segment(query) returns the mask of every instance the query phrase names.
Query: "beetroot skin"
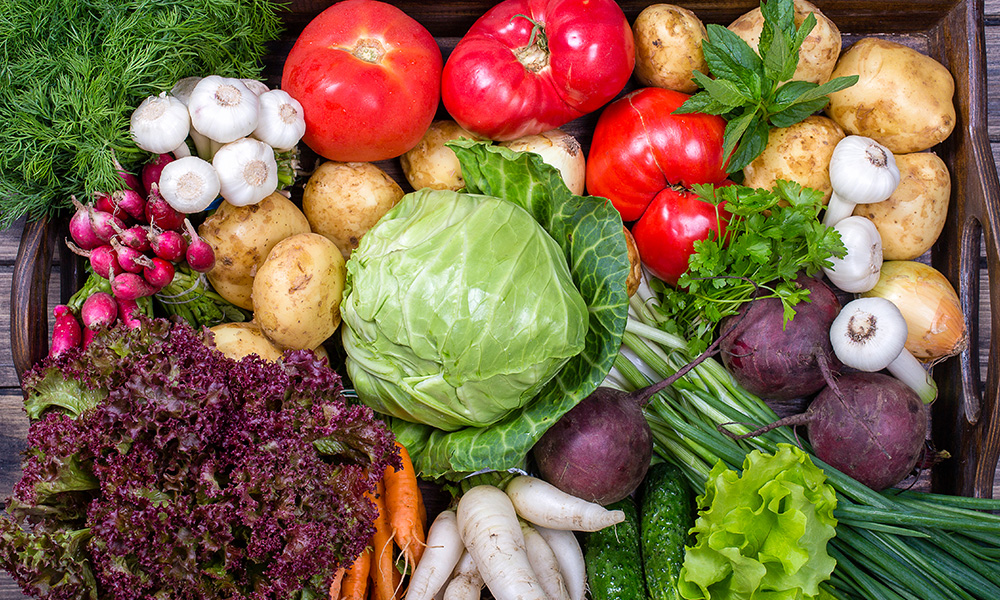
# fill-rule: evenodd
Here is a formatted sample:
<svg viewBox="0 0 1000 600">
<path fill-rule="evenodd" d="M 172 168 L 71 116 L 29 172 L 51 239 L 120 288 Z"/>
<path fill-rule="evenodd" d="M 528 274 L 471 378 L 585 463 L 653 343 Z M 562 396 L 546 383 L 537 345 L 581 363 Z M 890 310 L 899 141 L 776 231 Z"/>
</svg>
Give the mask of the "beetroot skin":
<svg viewBox="0 0 1000 600">
<path fill-rule="evenodd" d="M 842 396 L 842 400 L 831 386 L 826 388 L 814 399 L 806 413 L 809 437 L 815 453 L 821 460 L 877 491 L 893 486 L 911 473 L 922 453 L 928 429 L 928 409 L 913 390 L 897 379 L 886 374 L 861 372 L 844 375 L 837 379 L 836 386 Z"/>
<path fill-rule="evenodd" d="M 603 386 L 587 397 L 557 421 L 533 447 L 533 454 L 542 478 L 562 490 L 584 499 L 604 505 L 623 499 L 638 487 L 648 470 L 652 454 L 652 436 L 642 411 L 645 399 L 637 394 L 626 394 Z"/>
<path fill-rule="evenodd" d="M 835 293 L 822 281 L 812 278 L 801 277 L 796 281 L 810 290 L 810 301 L 796 304 L 794 318 L 784 324 L 782 303 L 776 298 L 756 299 L 744 305 L 738 314 L 723 321 L 720 328 L 724 335 L 720 345 L 722 362 L 740 385 L 752 393 L 765 399 L 786 400 L 809 396 L 820 390 L 827 384 L 818 360 L 825 360 L 831 371 L 838 371 L 842 366 L 835 356 L 829 338 L 830 326 L 840 311 L 841 305 Z"/>
</svg>

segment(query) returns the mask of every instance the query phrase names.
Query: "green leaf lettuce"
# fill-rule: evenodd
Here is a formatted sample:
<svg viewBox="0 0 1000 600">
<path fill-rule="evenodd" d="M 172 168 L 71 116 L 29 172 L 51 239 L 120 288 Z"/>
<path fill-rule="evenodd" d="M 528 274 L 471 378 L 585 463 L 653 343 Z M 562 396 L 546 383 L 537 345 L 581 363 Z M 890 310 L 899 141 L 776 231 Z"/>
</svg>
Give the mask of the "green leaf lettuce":
<svg viewBox="0 0 1000 600">
<path fill-rule="evenodd" d="M 747 455 L 741 474 L 719 462 L 709 474 L 704 494 L 697 499 L 701 510 L 692 531 L 696 537 L 695 546 L 687 548 L 679 582 L 681 597 L 691 600 L 702 599 L 725 600 L 747 599 L 760 600 L 793 600 L 818 597 L 820 583 L 828 579 L 837 562 L 827 553 L 827 542 L 834 537 L 837 522 L 833 515 L 837 496 L 822 470 L 814 465 L 808 455 L 792 445 L 781 444 L 774 455 L 754 451 Z"/>
</svg>

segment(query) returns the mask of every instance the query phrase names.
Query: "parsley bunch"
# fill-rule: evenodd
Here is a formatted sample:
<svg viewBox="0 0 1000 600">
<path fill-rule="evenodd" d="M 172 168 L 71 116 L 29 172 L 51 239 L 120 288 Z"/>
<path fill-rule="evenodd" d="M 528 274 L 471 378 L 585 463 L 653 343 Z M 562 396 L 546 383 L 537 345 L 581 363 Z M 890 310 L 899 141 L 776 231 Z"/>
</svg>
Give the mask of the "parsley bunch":
<svg viewBox="0 0 1000 600">
<path fill-rule="evenodd" d="M 831 266 L 830 256 L 842 257 L 847 253 L 838 231 L 822 224 L 817 217 L 823 206 L 823 193 L 790 181 L 779 180 L 773 191 L 736 185 L 716 188 L 711 185 L 698 185 L 693 188 L 700 197 L 717 205 L 725 201 L 725 209 L 732 215 L 723 237 L 714 236 L 694 244 L 695 253 L 689 258 L 689 269 L 680 277 L 676 290 L 664 284 L 662 309 L 669 320 L 667 330 L 688 339 L 697 354 L 712 342 L 718 321 L 737 312 L 741 305 L 755 296 L 780 298 L 786 322 L 794 316 L 794 306 L 807 298 L 809 292 L 793 283 L 800 274 L 815 275 L 825 266 Z"/>
<path fill-rule="evenodd" d="M 680 114 L 697 112 L 723 116 L 727 121 L 724 137 L 724 156 L 729 157 L 727 173 L 739 172 L 764 150 L 771 127 L 787 127 L 797 123 L 826 106 L 829 100 L 827 95 L 856 84 L 857 76 L 835 78 L 821 85 L 811 82 L 791 80 L 797 67 L 801 45 L 816 23 L 815 15 L 810 13 L 798 29 L 794 21 L 794 5 L 792 0 L 773 0 L 760 3 L 764 20 L 758 50 L 754 51 L 745 41 L 727 28 L 713 24 L 707 25 L 707 39 L 703 43 L 703 51 L 711 76 L 695 71 L 694 79 L 701 89 L 674 112 Z"/>
</svg>

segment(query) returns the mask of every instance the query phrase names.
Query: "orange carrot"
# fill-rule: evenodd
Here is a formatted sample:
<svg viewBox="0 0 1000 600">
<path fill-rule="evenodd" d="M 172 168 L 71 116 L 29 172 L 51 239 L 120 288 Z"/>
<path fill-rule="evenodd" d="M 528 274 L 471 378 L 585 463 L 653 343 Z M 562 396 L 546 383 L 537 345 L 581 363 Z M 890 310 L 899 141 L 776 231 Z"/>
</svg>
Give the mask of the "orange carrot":
<svg viewBox="0 0 1000 600">
<path fill-rule="evenodd" d="M 371 574 L 374 595 L 377 600 L 394 600 L 402 597 L 396 593 L 401 589 L 394 580 L 393 573 L 396 569 L 394 563 L 394 546 L 392 533 L 386 508 L 384 483 L 381 479 L 377 485 L 377 490 L 373 499 L 379 512 L 374 522 L 375 528 L 373 539 L 373 549 L 371 559 Z"/>
<path fill-rule="evenodd" d="M 414 468 L 406 447 L 396 441 L 402 462 L 402 468 L 398 471 L 392 466 L 386 467 L 383 477 L 386 494 L 385 503 L 388 511 L 391 530 L 396 543 L 403 552 L 408 565 L 412 568 L 419 562 L 426 544 L 426 511 Z"/>
<path fill-rule="evenodd" d="M 367 600 L 368 585 L 371 565 L 370 550 L 366 548 L 359 555 L 351 566 L 346 569 L 341 583 L 339 600 Z"/>
<path fill-rule="evenodd" d="M 342 567 L 336 570 L 332 579 L 329 591 L 329 596 L 330 600 L 339 600 L 341 593 L 342 584 L 346 568 Z"/>
</svg>

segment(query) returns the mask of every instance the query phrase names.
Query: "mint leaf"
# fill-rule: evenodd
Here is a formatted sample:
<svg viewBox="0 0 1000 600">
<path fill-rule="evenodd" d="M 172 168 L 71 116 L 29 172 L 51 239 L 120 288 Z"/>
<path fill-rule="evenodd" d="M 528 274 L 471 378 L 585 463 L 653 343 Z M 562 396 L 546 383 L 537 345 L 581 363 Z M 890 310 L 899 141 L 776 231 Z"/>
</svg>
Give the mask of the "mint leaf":
<svg viewBox="0 0 1000 600">
<path fill-rule="evenodd" d="M 699 112 L 723 116 L 729 122 L 725 131 L 724 146 L 728 174 L 737 173 L 756 158 L 766 147 L 769 127 L 790 127 L 825 107 L 828 102 L 827 95 L 855 84 L 858 78 L 841 78 L 819 85 L 809 82 L 791 81 L 799 61 L 799 52 L 806 37 L 816 25 L 816 14 L 810 13 L 800 26 L 796 27 L 793 0 L 773 0 L 760 3 L 764 22 L 756 51 L 734 32 L 719 25 L 706 25 L 707 37 L 701 45 L 709 70 L 708 74 L 695 72 L 693 78 L 701 90 L 674 112 L 678 114 Z"/>
</svg>

